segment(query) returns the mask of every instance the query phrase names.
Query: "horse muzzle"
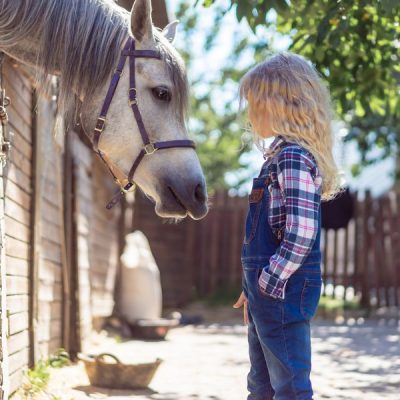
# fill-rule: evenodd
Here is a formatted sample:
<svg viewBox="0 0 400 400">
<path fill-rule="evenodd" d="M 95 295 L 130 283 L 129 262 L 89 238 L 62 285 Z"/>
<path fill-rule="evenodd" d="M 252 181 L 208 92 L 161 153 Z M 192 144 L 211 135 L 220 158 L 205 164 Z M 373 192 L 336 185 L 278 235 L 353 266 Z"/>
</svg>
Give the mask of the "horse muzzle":
<svg viewBox="0 0 400 400">
<path fill-rule="evenodd" d="M 156 205 L 155 210 L 158 215 L 165 218 L 182 218 L 189 216 L 196 221 L 203 218 L 208 214 L 208 198 L 204 179 L 192 179 L 187 181 L 179 179 L 166 178 L 161 182 L 162 188 L 159 194 L 159 201 L 156 201 Z"/>
</svg>

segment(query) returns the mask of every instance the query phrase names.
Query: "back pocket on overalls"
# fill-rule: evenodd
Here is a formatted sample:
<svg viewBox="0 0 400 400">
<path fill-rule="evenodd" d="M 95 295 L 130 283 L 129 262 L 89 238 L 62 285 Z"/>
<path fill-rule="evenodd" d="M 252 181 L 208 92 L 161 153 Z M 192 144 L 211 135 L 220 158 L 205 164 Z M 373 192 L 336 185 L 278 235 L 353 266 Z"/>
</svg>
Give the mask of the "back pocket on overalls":
<svg viewBox="0 0 400 400">
<path fill-rule="evenodd" d="M 264 188 L 253 188 L 249 196 L 249 212 L 248 219 L 251 219 L 246 224 L 246 231 L 245 244 L 249 244 L 255 236 L 256 232 L 262 204 L 262 199 L 264 192 Z"/>
<path fill-rule="evenodd" d="M 317 310 L 317 309 L 321 294 L 322 281 L 319 279 L 306 279 L 303 288 L 301 298 L 301 305 L 300 309 L 303 316 L 307 321 L 313 318 Z"/>
</svg>

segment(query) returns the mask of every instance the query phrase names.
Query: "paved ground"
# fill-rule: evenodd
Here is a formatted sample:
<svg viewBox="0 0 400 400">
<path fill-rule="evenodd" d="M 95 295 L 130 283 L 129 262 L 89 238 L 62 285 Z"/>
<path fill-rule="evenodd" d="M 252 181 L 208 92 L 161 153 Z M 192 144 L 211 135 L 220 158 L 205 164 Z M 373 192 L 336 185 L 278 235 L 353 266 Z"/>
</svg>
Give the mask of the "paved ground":
<svg viewBox="0 0 400 400">
<path fill-rule="evenodd" d="M 126 362 L 150 360 L 160 357 L 164 360 L 151 384 L 151 390 L 133 392 L 106 390 L 89 386 L 82 366 L 74 366 L 55 371 L 48 392 L 57 397 L 46 397 L 50 399 L 75 400 L 100 399 L 104 398 L 118 400 L 128 399 L 143 400 L 246 400 L 246 374 L 249 367 L 247 353 L 246 328 L 241 324 L 237 313 L 221 311 L 208 315 L 208 324 L 196 327 L 190 326 L 177 328 L 170 332 L 167 340 L 163 342 L 130 341 L 121 343 L 99 336 L 93 346 L 94 351 L 111 351 Z M 314 369 L 313 380 L 317 399 L 354 400 L 400 400 L 400 328 L 397 322 L 391 321 L 382 322 L 375 321 L 353 321 L 349 324 L 339 324 L 316 321 L 313 331 L 313 357 Z M 223 314 L 224 322 L 216 323 L 212 320 L 220 320 Z"/>
</svg>

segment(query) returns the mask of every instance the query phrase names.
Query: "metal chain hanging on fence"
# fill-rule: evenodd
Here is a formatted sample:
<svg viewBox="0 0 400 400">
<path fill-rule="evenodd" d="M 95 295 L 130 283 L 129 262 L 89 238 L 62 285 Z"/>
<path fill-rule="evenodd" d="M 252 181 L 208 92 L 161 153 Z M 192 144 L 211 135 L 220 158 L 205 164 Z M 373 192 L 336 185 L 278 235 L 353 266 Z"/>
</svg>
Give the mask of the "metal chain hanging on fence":
<svg viewBox="0 0 400 400">
<path fill-rule="evenodd" d="M 0 162 L 3 167 L 5 166 L 8 154 L 10 150 L 11 145 L 8 139 L 8 116 L 7 112 L 6 107 L 10 105 L 10 98 L 6 96 L 5 90 L 3 86 L 3 69 L 4 53 L 0 51 L 0 122 L 2 127 L 0 137 Z"/>
</svg>

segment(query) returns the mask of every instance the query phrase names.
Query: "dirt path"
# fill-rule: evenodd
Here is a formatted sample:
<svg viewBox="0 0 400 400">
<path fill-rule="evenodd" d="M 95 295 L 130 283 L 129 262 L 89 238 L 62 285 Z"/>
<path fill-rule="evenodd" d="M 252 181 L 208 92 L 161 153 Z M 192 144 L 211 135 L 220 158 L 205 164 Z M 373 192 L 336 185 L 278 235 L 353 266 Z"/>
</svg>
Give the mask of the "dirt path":
<svg viewBox="0 0 400 400">
<path fill-rule="evenodd" d="M 94 352 L 111 351 L 126 362 L 146 361 L 161 357 L 164 361 L 151 384 L 151 390 L 132 392 L 100 389 L 89 386 L 83 367 L 79 365 L 58 370 L 54 372 L 48 392 L 62 400 L 100 399 L 104 398 L 118 400 L 126 399 L 173 400 L 246 400 L 246 377 L 248 366 L 246 328 L 240 324 L 240 320 L 229 311 L 216 312 L 208 316 L 210 323 L 198 327 L 189 326 L 177 328 L 170 332 L 166 341 L 158 342 L 128 341 L 123 343 L 117 343 L 109 338 L 99 337 L 93 347 Z M 314 368 L 313 381 L 317 399 L 354 400 L 400 400 L 400 330 L 397 323 L 371 321 L 360 324 L 348 325 L 338 325 L 322 322 L 316 322 L 313 329 L 313 358 Z M 213 323 L 213 319 L 221 320 L 221 315 L 225 316 L 225 323 Z"/>
</svg>

